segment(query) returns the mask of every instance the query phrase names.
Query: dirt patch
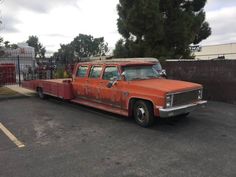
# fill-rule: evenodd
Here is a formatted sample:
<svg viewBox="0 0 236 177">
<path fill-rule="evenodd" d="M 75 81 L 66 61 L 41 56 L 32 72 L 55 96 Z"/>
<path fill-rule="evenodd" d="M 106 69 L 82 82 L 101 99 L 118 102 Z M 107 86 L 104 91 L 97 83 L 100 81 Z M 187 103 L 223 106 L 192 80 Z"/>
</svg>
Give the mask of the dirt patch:
<svg viewBox="0 0 236 177">
<path fill-rule="evenodd" d="M 0 96 L 14 96 L 19 95 L 19 93 L 12 90 L 6 87 L 0 87 Z"/>
</svg>

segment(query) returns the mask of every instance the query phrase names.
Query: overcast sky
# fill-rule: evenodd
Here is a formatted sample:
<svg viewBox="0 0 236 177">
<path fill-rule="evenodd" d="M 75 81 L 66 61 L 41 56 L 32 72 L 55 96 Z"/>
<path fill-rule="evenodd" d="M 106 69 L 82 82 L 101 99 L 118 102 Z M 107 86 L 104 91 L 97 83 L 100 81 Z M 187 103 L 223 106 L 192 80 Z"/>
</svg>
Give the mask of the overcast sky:
<svg viewBox="0 0 236 177">
<path fill-rule="evenodd" d="M 106 42 L 108 42 L 110 48 L 114 48 L 115 43 L 121 37 L 117 31 L 116 21 L 118 17 L 117 15 L 116 6 L 120 0 L 39 0 L 1 0 L 0 8 L 1 12 L 1 19 L 2 23 L 0 31 L 0 36 L 13 43 L 23 42 L 27 40 L 29 35 L 36 35 L 39 37 L 40 41 L 46 48 L 49 53 L 56 52 L 60 44 L 69 43 L 76 36 L 80 33 L 89 34 L 93 35 L 95 37 L 99 37 L 104 36 Z M 209 0 L 205 8 L 207 20 L 212 28 L 212 35 L 200 45 L 204 45 L 226 43 L 236 42 L 236 0 Z"/>
</svg>

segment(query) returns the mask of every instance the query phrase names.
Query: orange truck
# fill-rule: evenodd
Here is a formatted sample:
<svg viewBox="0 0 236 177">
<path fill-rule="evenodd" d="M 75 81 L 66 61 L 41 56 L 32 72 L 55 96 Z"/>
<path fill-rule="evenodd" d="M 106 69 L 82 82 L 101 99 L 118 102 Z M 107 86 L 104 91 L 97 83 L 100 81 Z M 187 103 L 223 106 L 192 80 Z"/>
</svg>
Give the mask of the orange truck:
<svg viewBox="0 0 236 177">
<path fill-rule="evenodd" d="M 174 80 L 165 79 L 154 69 L 156 64 L 156 63 L 145 59 L 141 60 L 129 59 L 131 60 L 117 60 L 78 63 L 74 69 L 72 79 L 33 80 L 24 82 L 23 87 L 33 90 L 35 90 L 42 99 L 49 95 L 80 104 L 107 111 L 126 116 L 132 116 L 140 126 L 145 127 L 151 126 L 156 118 L 164 118 L 178 116 L 180 115 L 185 116 L 187 115 L 196 108 L 205 105 L 207 101 L 202 100 L 202 95 L 203 89 L 202 85 L 194 83 Z"/>
</svg>

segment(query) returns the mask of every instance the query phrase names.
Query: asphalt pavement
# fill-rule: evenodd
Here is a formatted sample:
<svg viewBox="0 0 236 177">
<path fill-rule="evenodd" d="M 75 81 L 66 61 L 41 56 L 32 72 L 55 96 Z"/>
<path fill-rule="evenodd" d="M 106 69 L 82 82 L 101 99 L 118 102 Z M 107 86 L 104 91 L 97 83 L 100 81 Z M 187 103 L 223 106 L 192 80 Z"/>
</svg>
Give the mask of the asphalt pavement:
<svg viewBox="0 0 236 177">
<path fill-rule="evenodd" d="M 24 97 L 20 98 L 0 101 L 0 123 L 20 142 L 24 144 L 24 147 L 18 147 L 0 128 L 0 176 L 3 177 L 236 177 L 236 105 L 214 102 L 209 102 L 207 107 L 194 112 L 186 118 L 181 117 L 173 119 L 161 119 L 157 120 L 154 126 L 148 129 L 138 126 L 133 119 L 78 105 L 52 98 L 45 100 L 41 100 L 36 97 Z"/>
</svg>

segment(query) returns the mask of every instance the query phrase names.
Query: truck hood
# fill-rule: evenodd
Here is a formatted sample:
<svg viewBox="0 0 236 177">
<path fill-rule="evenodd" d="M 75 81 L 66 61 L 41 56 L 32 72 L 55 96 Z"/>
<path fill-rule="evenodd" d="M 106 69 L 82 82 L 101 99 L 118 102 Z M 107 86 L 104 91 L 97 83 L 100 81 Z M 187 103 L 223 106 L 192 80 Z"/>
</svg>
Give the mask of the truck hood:
<svg viewBox="0 0 236 177">
<path fill-rule="evenodd" d="M 130 85 L 131 84 L 134 86 L 143 87 L 151 89 L 155 89 L 166 92 L 176 92 L 188 90 L 197 89 L 201 88 L 203 87 L 199 84 L 189 82 L 181 81 L 166 79 L 152 79 L 150 80 L 144 80 L 130 81 Z"/>
</svg>

